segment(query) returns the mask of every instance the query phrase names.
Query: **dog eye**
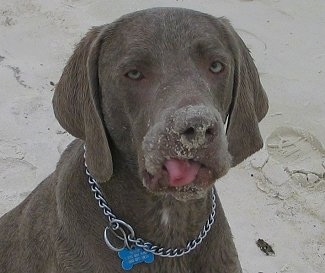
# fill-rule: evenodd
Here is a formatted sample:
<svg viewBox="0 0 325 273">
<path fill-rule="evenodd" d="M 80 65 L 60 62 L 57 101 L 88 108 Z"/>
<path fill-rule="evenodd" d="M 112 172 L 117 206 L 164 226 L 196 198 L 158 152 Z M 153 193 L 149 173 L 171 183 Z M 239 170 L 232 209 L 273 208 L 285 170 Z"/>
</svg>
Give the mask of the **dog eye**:
<svg viewBox="0 0 325 273">
<path fill-rule="evenodd" d="M 217 61 L 216 61 L 212 63 L 209 69 L 211 72 L 215 73 L 219 73 L 223 71 L 224 70 L 224 66 L 221 62 Z"/>
<path fill-rule="evenodd" d="M 140 80 L 144 77 L 142 73 L 140 71 L 136 70 L 132 70 L 130 71 L 125 75 L 129 78 L 133 80 Z"/>
</svg>

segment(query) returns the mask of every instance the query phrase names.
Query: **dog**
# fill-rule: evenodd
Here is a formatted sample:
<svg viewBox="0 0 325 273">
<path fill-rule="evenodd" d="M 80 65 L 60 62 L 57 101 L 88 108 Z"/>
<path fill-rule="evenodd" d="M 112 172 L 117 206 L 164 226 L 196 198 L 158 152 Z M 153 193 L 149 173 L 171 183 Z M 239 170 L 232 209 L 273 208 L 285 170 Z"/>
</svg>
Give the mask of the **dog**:
<svg viewBox="0 0 325 273">
<path fill-rule="evenodd" d="M 166 273 L 203 272 L 238 273 L 242 271 L 229 226 L 219 199 L 213 186 L 216 180 L 226 174 L 228 170 L 261 148 L 263 144 L 258 125 L 268 111 L 268 101 L 249 50 L 227 20 L 191 10 L 179 8 L 154 8 L 128 14 L 110 24 L 92 28 L 80 42 L 69 60 L 57 85 L 53 99 L 54 112 L 60 124 L 76 138 L 63 153 L 54 172 L 45 179 L 23 202 L 0 219 L 0 273 L 116 273 L 128 270 L 135 272 Z"/>
</svg>

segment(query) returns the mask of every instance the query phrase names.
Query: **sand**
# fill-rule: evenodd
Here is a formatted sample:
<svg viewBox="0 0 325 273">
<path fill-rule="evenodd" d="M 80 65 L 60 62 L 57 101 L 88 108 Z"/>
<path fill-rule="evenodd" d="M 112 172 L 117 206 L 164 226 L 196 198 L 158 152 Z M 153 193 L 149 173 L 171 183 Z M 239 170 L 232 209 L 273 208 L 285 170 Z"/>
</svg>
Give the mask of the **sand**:
<svg viewBox="0 0 325 273">
<path fill-rule="evenodd" d="M 140 9 L 157 6 L 179 6 L 194 9 L 229 18 L 236 29 L 251 50 L 270 101 L 270 112 L 260 125 L 265 144 L 263 149 L 232 170 L 216 184 L 220 196 L 234 235 L 244 272 L 257 273 L 293 272 L 298 273 L 325 273 L 325 153 L 323 144 L 325 140 L 325 4 L 323 0 L 270 0 L 242 1 L 236 0 L 212 1 L 162 1 L 46 0 L 38 1 L 16 0 L 8 1 L 0 0 L 0 212 L 0 216 L 22 201 L 38 183 L 53 171 L 60 154 L 72 138 L 59 125 L 54 117 L 51 102 L 55 85 L 58 81 L 65 63 L 72 52 L 74 46 L 91 26 L 110 22 L 123 14 Z M 255 243 L 260 237 L 272 246 L 275 255 L 265 255 Z"/>
</svg>

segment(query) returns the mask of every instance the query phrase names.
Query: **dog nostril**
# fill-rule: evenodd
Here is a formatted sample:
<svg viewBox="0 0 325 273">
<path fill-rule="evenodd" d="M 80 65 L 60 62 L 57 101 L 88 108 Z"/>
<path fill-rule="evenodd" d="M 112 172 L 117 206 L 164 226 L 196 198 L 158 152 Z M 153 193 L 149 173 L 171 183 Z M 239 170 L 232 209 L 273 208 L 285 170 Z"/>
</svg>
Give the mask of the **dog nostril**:
<svg viewBox="0 0 325 273">
<path fill-rule="evenodd" d="M 209 142 L 213 140 L 215 136 L 215 131 L 213 127 L 209 127 L 207 128 L 203 126 L 201 127 L 202 126 L 194 127 L 196 126 L 193 126 L 189 127 L 183 131 L 182 135 L 185 136 L 188 141 L 192 141 L 195 139 L 201 143 L 205 142 Z"/>
<path fill-rule="evenodd" d="M 208 128 L 206 131 L 206 135 L 209 136 L 214 134 L 214 130 L 212 128 Z"/>
<path fill-rule="evenodd" d="M 192 127 L 190 127 L 186 129 L 183 133 L 184 135 L 189 136 L 193 136 L 195 133 L 195 129 Z"/>
</svg>

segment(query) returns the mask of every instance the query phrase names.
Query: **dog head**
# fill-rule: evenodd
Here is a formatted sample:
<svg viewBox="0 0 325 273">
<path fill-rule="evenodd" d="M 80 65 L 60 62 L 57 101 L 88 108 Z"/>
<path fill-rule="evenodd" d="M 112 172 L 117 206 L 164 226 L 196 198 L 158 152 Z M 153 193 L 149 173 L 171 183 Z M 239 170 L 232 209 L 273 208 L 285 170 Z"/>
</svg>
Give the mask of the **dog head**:
<svg viewBox="0 0 325 273">
<path fill-rule="evenodd" d="M 100 182 L 108 181 L 118 164 L 125 164 L 144 186 L 154 193 L 172 194 L 177 199 L 201 198 L 218 178 L 226 174 L 230 167 L 236 165 L 261 148 L 263 143 L 257 123 L 265 116 L 268 109 L 268 100 L 259 79 L 258 73 L 248 49 L 226 19 L 218 18 L 191 10 L 175 8 L 156 8 L 133 13 L 122 17 L 114 23 L 92 29 L 80 43 L 69 61 L 57 86 L 53 100 L 56 117 L 64 128 L 73 135 L 84 140 L 87 147 L 86 160 L 91 173 Z"/>
</svg>

